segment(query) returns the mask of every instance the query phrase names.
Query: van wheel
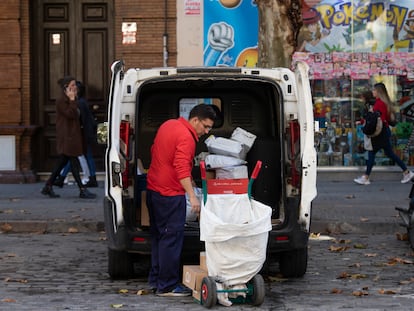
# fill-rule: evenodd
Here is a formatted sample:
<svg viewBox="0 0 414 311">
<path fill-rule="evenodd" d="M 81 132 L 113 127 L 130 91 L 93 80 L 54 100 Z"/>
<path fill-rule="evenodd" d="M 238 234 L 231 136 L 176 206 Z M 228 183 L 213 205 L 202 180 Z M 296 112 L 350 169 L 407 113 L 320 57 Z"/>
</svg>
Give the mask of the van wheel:
<svg viewBox="0 0 414 311">
<path fill-rule="evenodd" d="M 108 248 L 108 272 L 111 278 L 116 279 L 126 279 L 132 277 L 134 272 L 133 261 L 131 256 L 129 253 L 122 251 L 116 251 Z"/>
<path fill-rule="evenodd" d="M 305 248 L 297 249 L 292 251 L 281 253 L 280 258 L 279 265 L 280 273 L 285 277 L 302 277 L 306 272 L 307 268 L 308 250 L 306 246 Z"/>
</svg>

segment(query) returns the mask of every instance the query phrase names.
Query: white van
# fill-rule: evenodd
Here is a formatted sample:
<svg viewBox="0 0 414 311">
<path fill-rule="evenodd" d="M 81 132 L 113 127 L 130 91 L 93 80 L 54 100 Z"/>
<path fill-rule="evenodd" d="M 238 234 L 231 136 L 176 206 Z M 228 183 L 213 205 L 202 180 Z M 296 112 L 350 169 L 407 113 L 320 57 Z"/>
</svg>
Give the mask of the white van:
<svg viewBox="0 0 414 311">
<path fill-rule="evenodd" d="M 308 252 L 307 248 L 311 218 L 311 204 L 316 195 L 316 170 L 317 160 L 314 145 L 314 122 L 307 64 L 299 62 L 294 72 L 286 68 L 262 69 L 257 68 L 203 67 L 142 69 L 133 68 L 125 70 L 123 61 L 116 61 L 112 66 L 112 75 L 108 111 L 105 189 L 104 210 L 106 232 L 108 240 L 108 271 L 112 278 L 131 278 L 138 267 L 144 275 L 148 272 L 151 247 L 148 216 L 145 204 L 145 175 L 150 163 L 150 148 L 159 126 L 168 119 L 186 116 L 193 106 L 202 102 L 216 106 L 219 117 L 210 134 L 219 137 L 229 138 L 237 127 L 257 136 L 246 158 L 249 175 L 258 160 L 262 161 L 262 168 L 252 187 L 252 197 L 272 208 L 272 229 L 269 233 L 266 265 L 279 261 L 280 272 L 286 277 L 300 277 L 306 273 Z M 199 224 L 197 219 L 187 220 L 182 258 L 198 258 L 198 253 L 205 247 L 199 238 Z M 196 155 L 207 151 L 205 136 L 201 138 L 197 146 Z M 195 165 L 193 172 L 194 181 L 200 186 L 200 168 Z"/>
</svg>

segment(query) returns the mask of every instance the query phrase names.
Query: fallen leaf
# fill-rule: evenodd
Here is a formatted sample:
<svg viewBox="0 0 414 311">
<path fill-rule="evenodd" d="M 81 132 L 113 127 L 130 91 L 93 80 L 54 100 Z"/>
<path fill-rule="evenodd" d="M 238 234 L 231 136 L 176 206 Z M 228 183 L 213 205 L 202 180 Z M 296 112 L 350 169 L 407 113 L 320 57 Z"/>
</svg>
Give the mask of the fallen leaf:
<svg viewBox="0 0 414 311">
<path fill-rule="evenodd" d="M 268 281 L 273 282 L 283 282 L 288 280 L 288 279 L 281 277 L 273 277 L 271 276 L 267 278 L 270 280 Z"/>
<path fill-rule="evenodd" d="M 354 245 L 354 248 L 359 249 L 366 249 L 367 247 L 367 246 L 361 243 L 358 243 Z"/>
<path fill-rule="evenodd" d="M 9 303 L 14 303 L 17 301 L 15 299 L 9 298 L 5 298 L 1 300 L 2 302 Z"/>
<path fill-rule="evenodd" d="M 153 292 L 149 289 L 141 289 L 137 291 L 137 295 L 147 295 Z"/>
<path fill-rule="evenodd" d="M 397 293 L 395 290 L 387 290 L 382 289 L 378 290 L 379 295 L 380 294 L 393 295 Z"/>
<path fill-rule="evenodd" d="M 11 232 L 13 228 L 10 224 L 6 223 L 2 224 L 0 227 L 0 231 L 1 231 L 5 233 Z"/>
<path fill-rule="evenodd" d="M 123 304 L 111 304 L 111 307 L 117 309 L 124 307 L 123 306 Z"/>
<path fill-rule="evenodd" d="M 364 291 L 355 291 L 351 294 L 354 296 L 360 296 L 358 297 L 363 296 L 369 295 L 368 294 L 368 292 Z"/>
<path fill-rule="evenodd" d="M 310 240 L 322 241 L 329 240 L 334 240 L 334 238 L 324 235 L 322 235 L 319 233 L 311 233 L 309 237 Z"/>
<path fill-rule="evenodd" d="M 361 266 L 361 264 L 359 263 L 355 263 L 351 265 L 348 266 L 351 267 L 360 268 Z"/>
<path fill-rule="evenodd" d="M 375 253 L 365 253 L 364 256 L 367 257 L 375 257 L 378 255 Z"/>
<path fill-rule="evenodd" d="M 68 233 L 77 233 L 80 231 L 78 229 L 74 227 L 70 227 L 68 230 Z"/>
<path fill-rule="evenodd" d="M 120 289 L 118 292 L 122 294 L 125 294 L 129 292 L 128 289 Z"/>
<path fill-rule="evenodd" d="M 368 222 L 369 220 L 369 218 L 365 218 L 361 217 L 360 220 L 362 222 Z"/>
<path fill-rule="evenodd" d="M 354 199 L 355 197 L 355 195 L 353 194 L 349 194 L 351 195 L 346 195 L 345 198 L 350 199 Z"/>
<path fill-rule="evenodd" d="M 330 251 L 333 252 L 342 252 L 347 250 L 350 248 L 347 246 L 337 246 L 331 245 L 329 248 Z"/>
<path fill-rule="evenodd" d="M 7 277 L 9 278 L 7 278 L 3 281 L 7 282 L 11 282 L 24 283 L 28 283 L 27 279 L 14 279 Z"/>
<path fill-rule="evenodd" d="M 402 285 L 407 285 L 413 283 L 414 283 L 414 278 L 410 278 L 409 280 L 401 281 L 398 283 Z"/>
<path fill-rule="evenodd" d="M 332 294 L 341 294 L 342 292 L 343 291 L 337 288 L 333 288 L 331 291 Z"/>
<path fill-rule="evenodd" d="M 348 240 L 342 239 L 337 242 L 340 244 L 347 244 L 351 243 L 351 240 Z"/>
<path fill-rule="evenodd" d="M 338 275 L 337 279 L 342 279 L 350 277 L 348 276 L 350 275 L 346 272 L 341 272 L 339 276 Z"/>
<path fill-rule="evenodd" d="M 397 240 L 402 241 L 408 241 L 408 234 L 406 233 L 401 233 L 397 232 L 396 235 Z"/>
<path fill-rule="evenodd" d="M 395 258 L 392 258 L 388 261 L 388 265 L 396 265 L 397 263 L 406 264 L 413 264 L 413 261 L 412 260 L 404 259 L 397 257 L 393 257 Z"/>
</svg>

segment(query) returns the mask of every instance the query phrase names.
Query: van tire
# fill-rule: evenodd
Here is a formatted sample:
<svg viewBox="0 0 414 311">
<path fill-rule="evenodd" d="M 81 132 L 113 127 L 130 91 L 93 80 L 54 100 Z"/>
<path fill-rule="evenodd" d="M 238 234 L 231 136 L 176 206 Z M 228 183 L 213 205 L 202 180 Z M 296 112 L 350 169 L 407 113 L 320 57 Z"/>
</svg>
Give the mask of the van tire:
<svg viewBox="0 0 414 311">
<path fill-rule="evenodd" d="M 108 273 L 112 279 L 127 279 L 132 277 L 134 273 L 134 269 L 132 257 L 128 252 L 122 251 L 116 251 L 108 248 Z"/>
<path fill-rule="evenodd" d="M 279 266 L 280 272 L 283 276 L 288 278 L 295 277 L 302 277 L 306 272 L 307 268 L 308 250 L 306 246 L 305 248 L 297 249 L 290 251 L 282 253 L 280 256 Z"/>
</svg>

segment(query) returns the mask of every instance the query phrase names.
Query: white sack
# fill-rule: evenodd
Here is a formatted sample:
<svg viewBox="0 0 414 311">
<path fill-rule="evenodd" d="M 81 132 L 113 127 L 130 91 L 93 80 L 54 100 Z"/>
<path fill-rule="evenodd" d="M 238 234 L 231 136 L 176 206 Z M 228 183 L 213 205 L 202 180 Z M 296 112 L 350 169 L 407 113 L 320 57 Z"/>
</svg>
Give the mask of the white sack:
<svg viewBox="0 0 414 311">
<path fill-rule="evenodd" d="M 255 275 L 260 271 L 266 258 L 266 250 L 268 238 L 268 233 L 271 229 L 271 208 L 257 201 L 249 199 L 247 194 L 235 195 L 223 194 L 225 195 L 208 195 L 206 204 L 202 206 L 200 220 L 200 240 L 205 241 L 206 253 L 206 262 L 209 275 L 218 278 L 227 285 L 232 285 L 246 283 Z"/>
<path fill-rule="evenodd" d="M 227 167 L 234 166 L 243 165 L 247 163 L 246 161 L 234 157 L 222 155 L 218 155 L 210 154 L 205 157 L 205 161 L 206 167 L 207 169 L 211 169 Z"/>
</svg>

